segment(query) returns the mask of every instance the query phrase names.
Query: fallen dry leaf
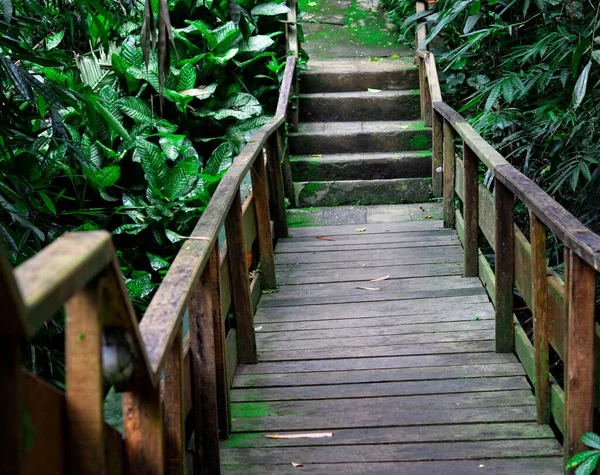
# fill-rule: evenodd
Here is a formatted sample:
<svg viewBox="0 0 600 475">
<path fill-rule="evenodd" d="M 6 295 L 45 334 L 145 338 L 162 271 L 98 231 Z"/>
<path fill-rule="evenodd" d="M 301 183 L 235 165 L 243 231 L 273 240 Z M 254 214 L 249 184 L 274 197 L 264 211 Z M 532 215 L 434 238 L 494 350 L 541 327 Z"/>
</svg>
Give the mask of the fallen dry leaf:
<svg viewBox="0 0 600 475">
<path fill-rule="evenodd" d="M 327 236 L 316 236 L 316 240 L 317 239 L 328 241 L 335 241 L 335 239 L 331 237 Z"/>
<path fill-rule="evenodd" d="M 365 232 L 366 230 L 366 228 L 364 227 L 360 228 L 358 228 L 357 227 L 356 232 Z"/>
<path fill-rule="evenodd" d="M 286 434 L 268 434 L 264 436 L 268 438 L 279 439 L 287 439 L 310 438 L 317 438 L 332 437 L 334 433 L 330 432 L 324 433 L 308 433 Z"/>
<path fill-rule="evenodd" d="M 374 279 L 370 280 L 370 282 L 378 282 L 386 280 L 390 278 L 390 275 L 386 275 L 388 276 L 381 277 Z"/>
<path fill-rule="evenodd" d="M 261 326 L 256 326 L 255 329 L 255 331 L 259 331 L 262 330 L 263 327 Z"/>
<path fill-rule="evenodd" d="M 381 291 L 382 289 L 383 288 L 369 287 L 355 287 L 358 289 L 372 291 Z"/>
<path fill-rule="evenodd" d="M 424 217 L 427 219 L 432 219 L 433 217 L 434 216 L 428 215 Z"/>
<path fill-rule="evenodd" d="M 305 466 L 301 463 L 291 462 L 292 466 L 295 467 L 302 467 Z"/>
</svg>

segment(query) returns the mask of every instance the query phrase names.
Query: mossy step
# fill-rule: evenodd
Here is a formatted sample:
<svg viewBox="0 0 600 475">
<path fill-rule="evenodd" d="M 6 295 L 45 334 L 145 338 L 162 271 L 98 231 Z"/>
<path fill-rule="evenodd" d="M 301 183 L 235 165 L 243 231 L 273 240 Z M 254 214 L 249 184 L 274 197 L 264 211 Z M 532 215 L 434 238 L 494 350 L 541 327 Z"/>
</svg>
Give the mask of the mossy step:
<svg viewBox="0 0 600 475">
<path fill-rule="evenodd" d="M 403 179 L 371 180 L 353 180 L 300 182 L 294 183 L 297 206 L 302 208 L 307 207 L 321 207 L 347 205 L 374 205 L 397 204 L 425 202 L 431 198 L 431 178 L 405 178 Z"/>
<path fill-rule="evenodd" d="M 414 178 L 427 177 L 431 175 L 431 151 L 417 151 L 415 152 L 387 153 L 366 153 L 292 156 L 290 159 L 293 177 L 296 181 L 331 180 L 390 179 L 399 178 Z"/>
<path fill-rule="evenodd" d="M 308 64 L 311 69 L 301 74 L 300 88 L 302 93 L 337 92 L 364 91 L 368 88 L 386 90 L 398 90 L 415 89 L 419 87 L 418 76 L 418 70 L 414 64 L 412 58 L 386 59 L 375 61 L 368 59 L 351 59 L 320 61 L 311 59 Z"/>
<path fill-rule="evenodd" d="M 290 153 L 294 155 L 377 152 L 394 152 L 431 150 L 431 129 L 425 127 L 421 121 L 368 121 L 366 122 L 316 122 L 300 123 L 298 132 L 289 134 Z"/>
<path fill-rule="evenodd" d="M 389 120 L 415 120 L 420 118 L 420 98 L 418 90 L 392 90 L 386 91 L 378 89 L 362 90 L 364 91 L 318 93 L 304 94 L 300 95 L 300 120 L 304 122 L 315 121 L 374 121 L 384 119 Z"/>
</svg>

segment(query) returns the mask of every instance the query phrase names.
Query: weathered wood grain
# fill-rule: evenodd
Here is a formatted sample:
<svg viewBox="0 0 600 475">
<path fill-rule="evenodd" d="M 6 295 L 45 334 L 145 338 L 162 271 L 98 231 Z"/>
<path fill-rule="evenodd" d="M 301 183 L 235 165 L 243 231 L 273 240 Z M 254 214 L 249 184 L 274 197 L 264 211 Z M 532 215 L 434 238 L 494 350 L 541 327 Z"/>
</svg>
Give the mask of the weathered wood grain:
<svg viewBox="0 0 600 475">
<path fill-rule="evenodd" d="M 463 191 L 464 198 L 463 203 L 464 231 L 464 275 L 468 277 L 476 277 L 478 274 L 478 163 L 477 158 L 473 151 L 469 146 L 465 145 L 463 151 L 464 174 Z"/>
<path fill-rule="evenodd" d="M 549 346 L 548 341 L 548 286 L 546 252 L 546 229 L 533 213 L 530 213 L 530 227 L 532 254 L 533 293 L 534 297 L 533 310 L 535 359 L 536 375 L 536 402 L 538 413 L 538 423 L 549 423 L 551 409 L 550 404 Z"/>
<path fill-rule="evenodd" d="M 336 236 L 349 235 L 358 236 L 356 235 L 395 233 L 402 233 L 420 231 L 428 231 L 443 230 L 443 225 L 442 221 L 434 220 L 411 222 L 397 223 L 380 223 L 360 225 L 324 226 L 319 226 L 300 228 L 293 228 L 290 237 L 314 237 L 318 235 Z"/>
<path fill-rule="evenodd" d="M 184 391 L 183 362 L 183 349 L 182 332 L 181 329 L 169 352 L 164 371 L 163 414 L 164 420 L 163 424 L 164 430 L 164 447 L 165 453 L 164 458 L 165 464 L 164 473 L 171 475 L 183 475 L 185 471 L 185 460 L 184 456 L 186 451 L 185 436 Z"/>
<path fill-rule="evenodd" d="M 514 231 L 514 195 L 499 181 L 495 179 L 495 215 L 496 219 L 495 230 L 496 253 L 495 258 L 495 291 L 496 299 L 495 303 L 496 313 L 496 352 L 512 352 L 514 348 L 514 337 L 513 310 L 515 246 Z"/>
<path fill-rule="evenodd" d="M 450 228 L 454 228 L 455 218 L 455 174 L 456 162 L 454 138 L 454 131 L 447 120 L 443 120 L 443 192 L 444 226 Z"/>
<path fill-rule="evenodd" d="M 313 246 L 312 243 L 293 243 L 282 246 L 277 245 L 276 254 L 288 253 L 330 251 L 336 250 L 353 251 L 364 250 L 387 249 L 415 248 L 424 247 L 434 247 L 450 245 L 458 245 L 458 238 L 455 236 L 430 236 L 403 242 L 380 242 L 376 243 L 367 241 L 351 243 L 346 242 L 328 241 L 321 239 L 318 241 L 323 241 L 326 245 Z"/>
<path fill-rule="evenodd" d="M 283 179 L 280 152 L 276 134 L 272 134 L 267 140 L 265 150 L 268 171 L 270 178 L 270 191 L 271 215 L 274 222 L 276 237 L 288 237 L 289 234 L 287 221 L 285 201 L 285 194 L 283 188 Z"/>
<path fill-rule="evenodd" d="M 443 196 L 443 172 L 444 160 L 443 155 L 444 151 L 443 132 L 443 118 L 439 113 L 434 110 L 432 112 L 432 191 L 433 195 L 438 197 Z M 430 87 L 434 87 L 431 83 L 432 78 L 428 77 L 430 83 Z"/>
<path fill-rule="evenodd" d="M 77 473 L 104 474 L 106 470 L 106 459 L 104 429 L 103 408 L 104 393 L 102 375 L 102 295 L 98 280 L 95 280 L 85 288 L 77 292 L 70 298 L 65 307 L 67 319 L 65 335 L 66 402 L 67 427 L 70 471 Z"/>
<path fill-rule="evenodd" d="M 2 415 L 0 420 L 3 425 L 2 435 L 0 439 L 0 473 L 7 474 L 14 473 L 20 475 L 25 473 L 25 457 L 23 417 L 23 379 L 21 367 L 20 349 L 19 340 L 14 341 L 12 337 L 0 339 L 0 369 L 2 388 L 0 399 L 2 406 Z M 6 389 L 12 387 L 12 392 Z M 17 318 L 19 315 L 10 315 Z"/>
</svg>

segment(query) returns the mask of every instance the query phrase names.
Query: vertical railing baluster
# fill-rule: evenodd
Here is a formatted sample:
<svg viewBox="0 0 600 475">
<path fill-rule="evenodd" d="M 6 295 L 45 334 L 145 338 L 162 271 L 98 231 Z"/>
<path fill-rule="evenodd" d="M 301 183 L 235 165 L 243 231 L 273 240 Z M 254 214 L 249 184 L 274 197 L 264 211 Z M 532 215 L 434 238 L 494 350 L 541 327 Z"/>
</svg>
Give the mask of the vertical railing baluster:
<svg viewBox="0 0 600 475">
<path fill-rule="evenodd" d="M 444 151 L 443 132 L 443 126 L 444 120 L 440 113 L 432 109 L 432 191 L 434 196 L 439 197 L 443 196 L 443 165 L 444 161 L 443 156 Z"/>
<path fill-rule="evenodd" d="M 454 130 L 448 121 L 444 119 L 443 124 L 443 199 L 444 221 L 444 227 L 452 229 L 455 225 L 455 171 L 455 157 Z"/>
<path fill-rule="evenodd" d="M 296 207 L 295 198 L 295 194 L 291 166 L 290 161 L 288 140 L 283 126 L 276 131 L 277 139 L 277 146 L 281 160 L 284 193 L 292 207 Z"/>
<path fill-rule="evenodd" d="M 266 150 L 267 164 L 271 182 L 273 186 L 270 190 L 271 210 L 271 216 L 275 225 L 275 234 L 277 238 L 287 237 L 289 232 L 286 213 L 285 198 L 283 190 L 283 184 L 282 171 L 276 134 L 272 134 L 267 140 L 266 145 Z"/>
<path fill-rule="evenodd" d="M 564 421 L 565 433 L 564 447 L 566 460 L 581 451 L 589 450 L 581 441 L 581 437 L 584 433 L 593 431 L 594 409 L 594 390 L 595 382 L 594 378 L 595 306 L 596 272 L 594 268 L 587 263 L 571 250 L 565 249 L 565 281 L 567 308 L 567 326 L 564 379 L 565 399 Z"/>
<path fill-rule="evenodd" d="M 186 453 L 185 438 L 184 390 L 182 329 L 180 329 L 168 353 L 164 371 L 164 419 L 165 441 L 165 474 L 172 475 L 183 475 L 185 471 L 185 457 Z"/>
<path fill-rule="evenodd" d="M 532 267 L 533 315 L 536 382 L 535 386 L 537 415 L 537 422 L 541 424 L 547 424 L 550 419 L 551 410 L 549 368 L 548 318 L 548 284 L 546 254 L 546 228 L 534 213 L 530 211 L 530 228 L 532 255 Z"/>
<path fill-rule="evenodd" d="M 8 337 L 3 336 L 0 340 L 0 388 L 0 403 L 2 408 L 0 420 L 2 431 L 0 438 L 0 474 L 24 474 L 25 451 L 24 444 L 25 439 L 23 418 L 24 418 L 22 375 L 19 340 L 12 336 Z M 15 319 L 20 318 L 20 314 L 8 313 L 6 317 Z M 2 304 L 6 300 L 2 298 Z"/>
<path fill-rule="evenodd" d="M 215 358 L 214 330 L 215 320 L 215 312 L 220 313 L 218 297 L 215 293 L 215 282 L 218 282 L 218 253 L 212 251 L 210 259 L 205 268 L 197 288 L 192 292 L 188 309 L 189 309 L 193 380 L 192 385 L 195 422 L 195 435 L 196 453 L 200 470 L 196 473 L 208 474 L 220 474 L 218 407 L 217 396 L 217 374 Z M 231 241 L 228 234 L 227 240 L 230 257 L 237 253 L 231 249 L 239 244 Z M 240 203 L 239 191 L 233 207 Z M 232 271 L 232 285 L 235 278 Z M 246 264 L 245 256 L 241 259 Z"/>
<path fill-rule="evenodd" d="M 104 474 L 106 469 L 106 463 L 103 406 L 104 393 L 102 371 L 102 304 L 100 298 L 100 280 L 96 279 L 84 289 L 76 293 L 65 305 L 67 321 L 65 336 L 66 402 L 69 473 Z"/>
<path fill-rule="evenodd" d="M 227 246 L 231 281 L 231 290 L 236 323 L 238 359 L 240 364 L 251 364 L 257 362 L 257 355 L 253 311 L 250 292 L 249 273 L 246 257 L 245 236 L 242 213 L 240 193 L 238 189 L 225 222 Z"/>
<path fill-rule="evenodd" d="M 496 178 L 494 182 L 495 200 L 495 241 L 496 245 L 495 264 L 496 299 L 495 303 L 496 319 L 496 352 L 505 353 L 512 352 L 514 348 L 513 292 L 514 284 L 514 195 L 507 187 Z"/>
<path fill-rule="evenodd" d="M 158 475 L 164 473 L 164 442 L 162 408 L 160 393 L 160 387 L 152 385 L 149 380 L 136 382 L 135 388 L 123 394 L 123 412 L 125 443 L 128 465 L 133 472 L 148 475 Z"/>
<path fill-rule="evenodd" d="M 463 153 L 464 175 L 463 181 L 464 241 L 464 275 L 467 277 L 474 277 L 478 276 L 478 158 L 469 146 L 465 142 Z"/>
<path fill-rule="evenodd" d="M 260 254 L 261 282 L 263 289 L 276 289 L 276 284 L 275 269 L 269 207 L 269 202 L 267 192 L 266 174 L 265 167 L 264 158 L 261 153 L 256 159 L 251 170 L 252 184 L 253 193 L 257 226 L 257 237 L 259 245 Z"/>
</svg>

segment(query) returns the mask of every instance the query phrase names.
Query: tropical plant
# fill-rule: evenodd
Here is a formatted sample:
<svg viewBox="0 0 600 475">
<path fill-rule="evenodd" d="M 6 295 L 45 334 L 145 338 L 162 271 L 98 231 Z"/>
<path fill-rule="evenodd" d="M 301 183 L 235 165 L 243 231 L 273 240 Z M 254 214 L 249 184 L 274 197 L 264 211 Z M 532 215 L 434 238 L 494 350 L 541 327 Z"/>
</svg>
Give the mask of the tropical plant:
<svg viewBox="0 0 600 475">
<path fill-rule="evenodd" d="M 575 475 L 591 475 L 594 471 L 600 459 L 600 436 L 594 433 L 588 432 L 581 437 L 581 441 L 586 445 L 593 449 L 579 453 L 570 458 L 565 467 L 565 471 L 575 469 Z"/>
</svg>

